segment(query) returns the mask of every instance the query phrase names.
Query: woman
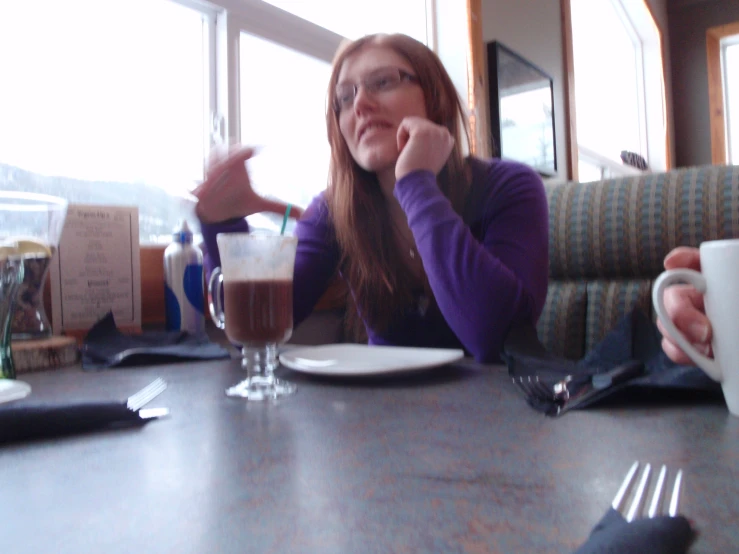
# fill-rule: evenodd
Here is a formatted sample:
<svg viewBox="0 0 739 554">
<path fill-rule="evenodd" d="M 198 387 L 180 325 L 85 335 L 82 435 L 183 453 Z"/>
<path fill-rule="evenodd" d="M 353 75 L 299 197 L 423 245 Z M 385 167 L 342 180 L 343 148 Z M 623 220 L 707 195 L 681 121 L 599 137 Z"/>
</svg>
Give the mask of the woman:
<svg viewBox="0 0 739 554">
<path fill-rule="evenodd" d="M 670 318 L 697 350 L 707 356 L 712 357 L 711 341 L 712 333 L 710 322 L 705 314 L 703 295 L 690 285 L 674 285 L 666 289 L 664 293 L 665 307 Z M 669 253 L 664 262 L 665 269 L 687 268 L 700 272 L 700 256 L 698 248 L 686 247 L 678 247 Z M 663 336 L 662 345 L 667 356 L 677 363 L 693 365 L 692 361 L 676 343 L 671 338 L 659 320 L 658 326 Z"/>
<path fill-rule="evenodd" d="M 336 55 L 328 89 L 327 125 L 331 154 L 328 188 L 310 204 L 295 228 L 299 241 L 294 277 L 294 317 L 296 325 L 308 315 L 338 268 L 349 286 L 357 312 L 371 343 L 412 346 L 461 347 L 480 361 L 498 361 L 505 335 L 514 321 L 536 321 L 542 311 L 547 289 L 548 263 L 548 217 L 546 199 L 540 177 L 522 164 L 464 158 L 461 140 L 467 137 L 464 111 L 451 80 L 436 55 L 423 44 L 405 35 L 371 35 L 347 44 Z M 213 254 L 209 267 L 219 264 L 215 233 L 248 229 L 242 217 L 263 209 L 263 202 L 251 189 L 244 163 L 253 153 L 244 148 L 216 166 L 195 193 L 199 200 L 197 210 L 208 252 Z"/>
</svg>

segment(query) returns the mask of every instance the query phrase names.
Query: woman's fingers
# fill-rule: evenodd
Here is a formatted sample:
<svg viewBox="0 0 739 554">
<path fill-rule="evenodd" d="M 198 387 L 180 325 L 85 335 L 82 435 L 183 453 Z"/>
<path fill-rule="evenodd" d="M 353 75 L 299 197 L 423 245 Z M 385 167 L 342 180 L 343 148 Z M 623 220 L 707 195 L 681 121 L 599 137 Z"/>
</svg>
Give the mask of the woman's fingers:
<svg viewBox="0 0 739 554">
<path fill-rule="evenodd" d="M 260 205 L 261 198 L 252 189 L 245 162 L 255 154 L 255 149 L 251 147 L 235 146 L 227 148 L 218 147 L 206 172 L 206 179 L 191 192 L 198 200 L 196 207 L 196 213 L 200 220 L 209 223 L 245 216 L 260 210 Z M 227 149 L 229 153 L 225 154 Z"/>
<path fill-rule="evenodd" d="M 243 164 L 254 155 L 255 149 L 251 147 L 239 147 L 228 154 L 228 156 L 217 161 L 213 165 L 208 168 L 207 177 L 206 181 L 217 181 L 225 174 Z"/>
<path fill-rule="evenodd" d="M 710 355 L 710 343 L 712 336 L 712 332 L 710 323 L 704 312 L 703 295 L 691 286 L 687 285 L 675 285 L 667 289 L 664 294 L 665 308 L 668 316 L 685 337 L 699 352 Z M 689 359 L 673 339 L 659 320 L 658 326 L 665 339 L 663 343 L 664 350 L 670 358 L 679 363 L 686 363 Z"/>
<path fill-rule="evenodd" d="M 694 363 L 688 355 L 677 345 L 670 340 L 667 336 L 663 336 L 663 339 L 661 345 L 664 352 L 673 362 L 683 365 L 693 365 Z M 697 350 L 707 356 L 712 358 L 712 354 L 710 345 L 706 345 L 702 347 L 695 345 Z"/>
<path fill-rule="evenodd" d="M 231 171 L 235 170 L 244 169 L 243 164 L 254 155 L 256 149 L 249 147 L 239 147 L 226 157 L 220 158 L 216 161 L 211 163 L 208 168 L 205 180 L 190 192 L 200 200 L 205 194 L 210 193 L 218 189 L 224 182 Z M 211 160 L 216 159 L 212 157 Z"/>
<path fill-rule="evenodd" d="M 664 295 L 665 308 L 668 316 L 688 341 L 700 352 L 707 356 L 712 357 L 711 341 L 712 333 L 710 322 L 705 314 L 704 299 L 703 295 L 690 285 L 675 285 L 665 290 Z M 677 247 L 668 254 L 663 262 L 666 270 L 681 268 L 687 268 L 700 272 L 700 256 L 699 249 L 692 247 Z M 693 363 L 687 355 L 671 336 L 659 320 L 658 327 L 663 336 L 662 347 L 668 357 L 677 363 L 684 364 L 689 364 Z"/>
<path fill-rule="evenodd" d="M 700 257 L 698 248 L 688 247 L 677 247 L 670 252 L 666 257 L 664 261 L 664 269 L 688 268 L 696 271 L 700 271 Z"/>
</svg>

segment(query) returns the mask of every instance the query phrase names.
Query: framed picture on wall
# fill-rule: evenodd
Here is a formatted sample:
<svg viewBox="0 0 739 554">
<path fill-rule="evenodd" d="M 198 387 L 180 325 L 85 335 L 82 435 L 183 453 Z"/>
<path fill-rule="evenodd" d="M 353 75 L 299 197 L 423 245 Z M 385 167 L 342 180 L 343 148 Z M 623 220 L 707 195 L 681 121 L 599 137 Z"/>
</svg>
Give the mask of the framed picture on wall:
<svg viewBox="0 0 739 554">
<path fill-rule="evenodd" d="M 500 158 L 520 162 L 530 166 L 544 176 L 554 176 L 557 170 L 554 121 L 553 80 L 550 76 L 533 64 L 497 41 L 487 43 L 489 88 L 490 120 L 494 155 Z"/>
</svg>

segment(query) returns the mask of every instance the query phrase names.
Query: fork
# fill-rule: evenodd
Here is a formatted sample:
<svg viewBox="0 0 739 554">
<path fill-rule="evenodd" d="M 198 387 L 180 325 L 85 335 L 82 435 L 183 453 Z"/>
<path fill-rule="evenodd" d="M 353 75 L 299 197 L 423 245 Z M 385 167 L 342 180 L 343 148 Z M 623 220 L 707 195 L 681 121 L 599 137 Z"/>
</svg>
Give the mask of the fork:
<svg viewBox="0 0 739 554">
<path fill-rule="evenodd" d="M 519 376 L 518 378 L 512 377 L 513 382 L 524 394 L 528 398 L 532 398 L 552 402 L 561 402 L 566 401 L 569 397 L 569 391 L 566 386 L 572 376 L 568 376 L 551 387 L 541 381 L 538 376 Z"/>
<path fill-rule="evenodd" d="M 528 400 L 550 403 L 557 409 L 548 414 L 558 416 L 590 399 L 594 396 L 611 387 L 622 383 L 644 372 L 644 364 L 637 360 L 630 360 L 605 372 L 593 374 L 585 374 L 581 376 L 569 375 L 565 376 L 553 384 L 542 382 L 537 375 L 512 377 L 513 382 L 524 394 Z"/>
<path fill-rule="evenodd" d="M 631 467 L 612 502 L 612 508 L 623 515 L 628 523 L 642 515 L 645 494 L 648 491 L 652 465 L 647 463 L 644 467 L 636 489 L 633 495 L 631 504 L 625 515 L 622 510 L 640 465 L 640 461 L 635 461 Z M 663 498 L 663 493 L 668 471 L 666 465 L 662 465 L 653 492 L 652 498 L 647 513 L 648 518 L 653 518 L 664 513 Z M 667 512 L 670 517 L 676 517 L 678 512 L 683 473 L 682 469 L 678 469 L 675 475 L 671 497 Z"/>
<path fill-rule="evenodd" d="M 158 378 L 139 391 L 128 398 L 126 405 L 129 410 L 133 412 L 137 412 L 142 419 L 147 419 L 155 417 L 160 417 L 168 414 L 167 408 L 155 408 L 142 410 L 141 408 L 163 392 L 167 387 L 166 383 L 162 378 Z"/>
</svg>

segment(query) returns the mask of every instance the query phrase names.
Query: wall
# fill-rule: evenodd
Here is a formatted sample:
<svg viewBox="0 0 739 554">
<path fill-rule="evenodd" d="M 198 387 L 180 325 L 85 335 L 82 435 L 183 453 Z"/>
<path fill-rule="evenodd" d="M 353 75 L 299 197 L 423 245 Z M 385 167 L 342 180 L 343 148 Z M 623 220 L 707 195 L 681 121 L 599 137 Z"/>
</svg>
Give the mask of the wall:
<svg viewBox="0 0 739 554">
<path fill-rule="evenodd" d="M 673 107 L 675 136 L 676 166 L 687 166 L 711 164 L 710 118 L 709 109 L 706 51 L 706 29 L 713 27 L 739 21 L 739 0 L 670 0 L 668 4 L 668 12 L 672 67 Z"/>
<path fill-rule="evenodd" d="M 554 90 L 555 140 L 558 174 L 559 179 L 565 179 L 567 171 L 566 152 L 564 82 L 565 84 L 560 2 L 555 0 L 482 0 L 482 33 L 484 42 L 499 41 L 539 67 L 553 78 Z"/>
</svg>

